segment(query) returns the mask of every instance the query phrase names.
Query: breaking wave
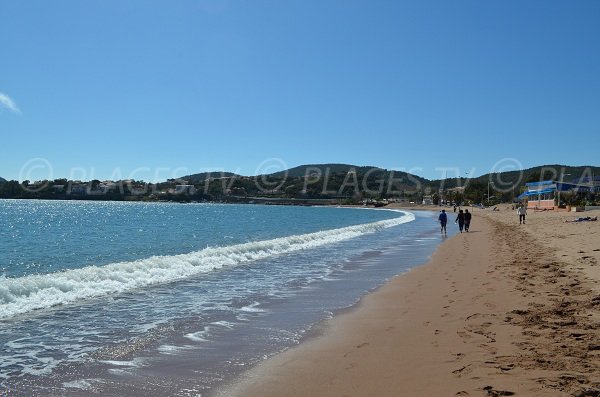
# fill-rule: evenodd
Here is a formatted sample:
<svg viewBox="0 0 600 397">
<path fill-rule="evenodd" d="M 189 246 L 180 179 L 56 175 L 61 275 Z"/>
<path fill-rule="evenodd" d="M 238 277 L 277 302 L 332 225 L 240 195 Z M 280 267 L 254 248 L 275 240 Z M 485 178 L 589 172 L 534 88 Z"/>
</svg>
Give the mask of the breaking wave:
<svg viewBox="0 0 600 397">
<path fill-rule="evenodd" d="M 134 261 L 114 263 L 102 266 L 91 266 L 48 274 L 30 275 L 17 278 L 0 278 L 0 320 L 37 310 L 80 301 L 87 299 L 124 292 L 153 285 L 168 283 L 215 270 L 292 252 L 319 247 L 354 238 L 366 234 L 412 221 L 416 218 L 412 213 L 397 211 L 403 215 L 392 219 L 329 230 L 221 247 L 211 247 L 190 253 L 170 256 L 155 256 Z"/>
</svg>

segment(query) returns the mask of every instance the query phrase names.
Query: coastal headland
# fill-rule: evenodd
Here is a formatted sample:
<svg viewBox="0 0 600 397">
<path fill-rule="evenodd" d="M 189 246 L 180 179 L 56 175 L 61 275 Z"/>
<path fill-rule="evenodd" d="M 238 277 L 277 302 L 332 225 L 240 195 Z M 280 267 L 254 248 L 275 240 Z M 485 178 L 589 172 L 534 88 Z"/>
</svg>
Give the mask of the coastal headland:
<svg viewBox="0 0 600 397">
<path fill-rule="evenodd" d="M 363 299 L 355 309 L 336 316 L 319 327 L 315 337 L 266 361 L 244 374 L 238 381 L 221 391 L 221 395 L 254 396 L 598 396 L 600 389 L 600 222 L 566 222 L 576 218 L 576 214 L 547 212 L 529 213 L 526 225 L 519 225 L 517 217 L 508 205 L 501 206 L 496 210 L 476 210 L 470 232 L 456 235 L 442 244 L 428 263 L 394 279 Z M 585 215 L 597 216 L 600 211 L 595 210 Z"/>
</svg>

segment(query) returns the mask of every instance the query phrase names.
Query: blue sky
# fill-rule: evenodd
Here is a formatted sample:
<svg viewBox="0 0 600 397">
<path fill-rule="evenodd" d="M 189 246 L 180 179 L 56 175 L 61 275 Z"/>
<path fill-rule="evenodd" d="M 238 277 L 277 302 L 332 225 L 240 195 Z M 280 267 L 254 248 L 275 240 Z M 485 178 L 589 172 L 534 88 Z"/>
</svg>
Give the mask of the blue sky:
<svg viewBox="0 0 600 397">
<path fill-rule="evenodd" d="M 443 177 L 442 168 L 454 168 L 453 173 L 482 175 L 494 169 L 547 164 L 599 165 L 600 122 L 600 2 L 596 1 L 312 1 L 308 0 L 108 1 L 0 1 L 0 176 L 8 179 L 73 177 L 79 179 L 129 177 L 154 181 L 201 171 L 222 169 L 252 175 L 261 170 L 311 163 L 340 162 L 409 170 L 429 178 Z"/>
</svg>

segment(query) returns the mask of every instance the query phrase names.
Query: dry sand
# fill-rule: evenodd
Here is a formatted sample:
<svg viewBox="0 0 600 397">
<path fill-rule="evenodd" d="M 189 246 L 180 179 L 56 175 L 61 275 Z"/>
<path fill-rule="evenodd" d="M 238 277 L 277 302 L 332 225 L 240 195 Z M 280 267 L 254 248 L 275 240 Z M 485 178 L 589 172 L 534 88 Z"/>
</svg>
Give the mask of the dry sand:
<svg viewBox="0 0 600 397">
<path fill-rule="evenodd" d="M 440 246 L 429 263 L 394 279 L 362 300 L 355 309 L 335 317 L 321 326 L 320 335 L 268 360 L 245 374 L 240 381 L 224 391 L 224 395 L 265 396 L 600 396 L 600 222 L 568 223 L 564 221 L 581 216 L 597 216 L 600 212 L 576 213 L 529 212 L 526 225 L 520 226 L 516 213 L 504 204 L 499 211 L 475 210 L 471 232 L 457 235 Z"/>
</svg>

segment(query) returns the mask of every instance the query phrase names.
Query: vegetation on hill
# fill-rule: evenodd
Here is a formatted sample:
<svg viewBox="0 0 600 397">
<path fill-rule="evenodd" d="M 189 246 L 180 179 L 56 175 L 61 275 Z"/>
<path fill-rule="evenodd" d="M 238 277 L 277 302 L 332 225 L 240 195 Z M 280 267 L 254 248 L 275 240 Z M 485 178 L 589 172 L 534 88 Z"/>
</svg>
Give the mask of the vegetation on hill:
<svg viewBox="0 0 600 397">
<path fill-rule="evenodd" d="M 211 178 L 235 177 L 239 177 L 241 176 L 234 173 L 221 171 L 214 171 L 210 172 L 204 172 L 185 176 L 180 179 L 188 182 L 194 184 L 198 183 L 202 183 Z"/>
<path fill-rule="evenodd" d="M 230 172 L 206 172 L 186 176 L 177 180 L 171 179 L 163 183 L 149 184 L 142 181 L 98 181 L 82 182 L 59 179 L 51 181 L 25 182 L 8 181 L 0 182 L 0 198 L 86 199 L 93 200 L 155 200 L 178 201 L 273 202 L 318 202 L 359 203 L 365 200 L 390 200 L 420 202 L 424 199 L 429 199 L 434 203 L 480 203 L 492 205 L 499 202 L 510 202 L 524 190 L 527 182 L 546 180 L 561 180 L 565 182 L 582 182 L 600 174 L 600 167 L 579 167 L 556 165 L 547 165 L 524 170 L 488 174 L 473 178 L 449 178 L 431 181 L 410 173 L 373 167 L 355 166 L 347 164 L 315 164 L 295 167 L 285 171 L 251 177 L 238 175 Z M 597 200 L 598 193 L 564 194 L 563 202 L 572 204 L 593 203 Z"/>
<path fill-rule="evenodd" d="M 510 202 L 521 193 L 526 190 L 525 184 L 531 182 L 550 181 L 561 181 L 565 183 L 588 183 L 593 179 L 600 175 L 600 167 L 586 166 L 569 166 L 553 164 L 534 167 L 525 170 L 494 173 L 485 174 L 475 178 L 453 178 L 431 181 L 429 185 L 434 192 L 439 192 L 440 197 L 444 196 L 449 197 L 450 201 L 459 202 L 463 201 L 494 204 L 500 202 Z M 577 204 L 592 203 L 597 200 L 597 194 L 590 194 L 582 193 L 571 195 L 566 193 L 563 201 L 568 204 Z M 436 198 L 434 194 L 434 202 Z"/>
</svg>

